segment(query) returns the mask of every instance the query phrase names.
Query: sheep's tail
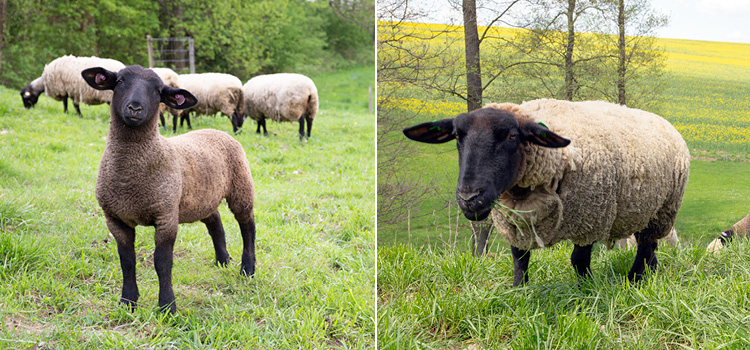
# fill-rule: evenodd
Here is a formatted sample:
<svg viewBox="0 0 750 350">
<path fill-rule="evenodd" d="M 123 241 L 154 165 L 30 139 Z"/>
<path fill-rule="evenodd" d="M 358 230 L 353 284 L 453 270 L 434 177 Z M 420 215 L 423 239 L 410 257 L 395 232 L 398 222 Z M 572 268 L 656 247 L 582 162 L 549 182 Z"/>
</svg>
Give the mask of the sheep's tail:
<svg viewBox="0 0 750 350">
<path fill-rule="evenodd" d="M 316 91 L 312 91 L 308 96 L 308 97 L 305 110 L 305 115 L 310 117 L 310 119 L 314 119 L 318 111 L 319 103 L 318 96 Z"/>
</svg>

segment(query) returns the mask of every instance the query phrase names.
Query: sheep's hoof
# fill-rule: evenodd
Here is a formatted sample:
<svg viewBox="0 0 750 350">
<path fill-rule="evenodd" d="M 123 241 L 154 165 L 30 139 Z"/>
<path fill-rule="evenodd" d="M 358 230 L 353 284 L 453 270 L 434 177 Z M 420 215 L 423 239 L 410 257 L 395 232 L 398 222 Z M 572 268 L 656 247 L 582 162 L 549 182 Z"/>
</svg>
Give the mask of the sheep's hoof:
<svg viewBox="0 0 750 350">
<path fill-rule="evenodd" d="M 249 277 L 253 277 L 255 272 L 255 270 L 254 266 L 247 266 L 243 265 L 241 268 L 240 273 L 241 275 Z"/>
<path fill-rule="evenodd" d="M 165 305 L 160 305 L 159 308 L 159 312 L 174 315 L 176 312 L 176 303 L 177 302 L 173 301 Z"/>
<path fill-rule="evenodd" d="M 137 306 L 137 302 L 129 299 L 124 298 L 120 298 L 120 303 L 127 307 L 131 312 L 135 310 Z"/>
</svg>

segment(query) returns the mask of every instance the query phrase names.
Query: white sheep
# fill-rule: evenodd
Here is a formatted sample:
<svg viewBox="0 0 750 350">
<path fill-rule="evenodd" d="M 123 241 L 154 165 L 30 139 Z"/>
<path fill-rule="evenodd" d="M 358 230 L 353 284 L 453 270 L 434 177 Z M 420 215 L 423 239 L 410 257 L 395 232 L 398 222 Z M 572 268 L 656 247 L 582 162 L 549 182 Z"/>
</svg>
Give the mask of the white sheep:
<svg viewBox="0 0 750 350">
<path fill-rule="evenodd" d="M 309 139 L 313 120 L 318 112 L 319 102 L 317 89 L 313 81 L 304 75 L 291 73 L 280 73 L 278 74 L 260 75 L 251 79 L 243 86 L 245 115 L 258 123 L 257 134 L 263 127 L 263 133 L 267 134 L 265 119 L 271 119 L 277 122 L 287 121 L 292 122 L 299 121 L 299 129 L 300 139 L 305 136 L 304 130 L 305 120 L 307 124 L 307 135 Z"/>
<path fill-rule="evenodd" d="M 749 214 L 726 230 L 719 234 L 719 237 L 715 239 L 711 242 L 707 248 L 707 251 L 715 253 L 721 250 L 725 244 L 732 240 L 736 236 L 745 237 L 750 230 L 750 212 Z"/>
<path fill-rule="evenodd" d="M 29 108 L 35 104 L 42 91 L 49 97 L 63 102 L 64 112 L 67 113 L 67 99 L 70 97 L 78 115 L 82 115 L 78 104 L 83 103 L 90 105 L 95 105 L 112 102 L 112 91 L 99 91 L 88 86 L 81 76 L 81 71 L 88 68 L 100 66 L 116 72 L 125 67 L 121 62 L 113 59 L 94 57 L 79 57 L 68 55 L 58 58 L 45 65 L 42 75 L 24 88 L 21 92 L 25 107 Z"/>
<path fill-rule="evenodd" d="M 181 119 L 180 123 L 186 119 L 188 124 L 188 128 L 191 128 L 189 116 L 189 112 L 193 111 L 198 115 L 213 115 L 220 112 L 230 118 L 234 132 L 237 132 L 244 122 L 242 83 L 238 78 L 230 74 L 220 73 L 202 73 L 198 74 L 180 74 L 178 83 L 180 87 L 189 91 L 195 95 L 198 100 L 198 104 L 194 107 L 188 110 L 181 111 L 180 115 Z M 174 120 L 176 129 L 177 116 Z"/>
<path fill-rule="evenodd" d="M 171 69 L 167 68 L 158 67 L 156 68 L 149 68 L 157 74 L 164 84 L 166 86 L 176 88 L 180 88 L 178 74 Z M 163 127 L 166 129 L 165 119 L 163 115 L 165 111 L 169 111 L 173 115 L 174 127 L 173 131 L 176 131 L 176 120 L 180 114 L 180 110 L 176 110 L 168 107 L 163 103 L 160 104 L 159 113 L 160 121 Z"/>
<path fill-rule="evenodd" d="M 490 104 L 484 108 L 449 119 L 417 125 L 403 130 L 406 136 L 416 141 L 438 143 L 456 140 L 459 154 L 459 176 L 456 194 L 460 208 L 469 220 L 481 220 L 491 215 L 495 229 L 510 243 L 514 262 L 514 286 L 525 283 L 531 249 L 550 246 L 562 240 L 571 240 L 575 246 L 570 259 L 575 269 L 581 277 L 589 273 L 591 250 L 594 242 L 610 243 L 635 233 L 638 246 L 635 261 L 627 277 L 633 282 L 643 278 L 646 265 L 653 269 L 656 265 L 657 240 L 668 235 L 674 224 L 688 179 L 690 158 L 687 145 L 677 130 L 666 120 L 652 113 L 604 102 L 575 102 L 541 99 L 520 104 Z"/>
</svg>

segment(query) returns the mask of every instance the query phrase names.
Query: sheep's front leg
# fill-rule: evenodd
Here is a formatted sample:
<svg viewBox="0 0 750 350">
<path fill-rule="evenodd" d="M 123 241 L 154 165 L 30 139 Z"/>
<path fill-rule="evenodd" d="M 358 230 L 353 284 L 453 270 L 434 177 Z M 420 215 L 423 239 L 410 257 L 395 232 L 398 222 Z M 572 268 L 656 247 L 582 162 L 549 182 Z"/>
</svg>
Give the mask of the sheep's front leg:
<svg viewBox="0 0 750 350">
<path fill-rule="evenodd" d="M 79 103 L 73 102 L 73 104 L 75 108 L 76 112 L 79 117 L 82 117 L 82 114 L 80 110 Z"/>
<path fill-rule="evenodd" d="M 528 277 L 527 273 L 529 261 L 530 259 L 531 251 L 523 250 L 518 248 L 514 246 L 511 246 L 511 253 L 513 258 L 514 268 L 514 275 L 513 288 L 524 284 L 528 282 Z"/>
<path fill-rule="evenodd" d="M 68 114 L 68 98 L 66 95 L 62 100 L 64 109 L 64 113 Z"/>
<path fill-rule="evenodd" d="M 118 219 L 105 214 L 106 223 L 108 228 L 116 240 L 123 278 L 122 292 L 120 302 L 128 306 L 132 309 L 136 307 L 139 296 L 138 288 L 136 280 L 136 258 L 134 249 L 135 233 L 135 229 L 129 226 L 122 221 Z"/>
<path fill-rule="evenodd" d="M 586 277 L 590 275 L 590 266 L 591 256 L 593 244 L 584 246 L 580 246 L 576 244 L 571 255 L 571 263 L 574 269 L 580 277 Z"/>
<path fill-rule="evenodd" d="M 205 219 L 200 220 L 205 224 L 212 239 L 215 251 L 216 264 L 220 266 L 227 266 L 230 257 L 226 249 L 225 232 L 223 228 L 219 211 L 217 211 Z"/>
<path fill-rule="evenodd" d="M 248 276 L 253 276 L 255 271 L 255 264 L 256 260 L 255 253 L 255 244 L 256 230 L 254 218 L 254 214 L 250 213 L 250 219 L 245 223 L 239 223 L 240 228 L 243 241 L 243 249 L 241 265 L 241 274 Z"/>
<path fill-rule="evenodd" d="M 173 249 L 178 228 L 175 216 L 175 221 L 160 225 L 156 225 L 155 236 L 154 264 L 159 282 L 159 295 L 158 306 L 162 310 L 173 314 L 176 310 L 176 306 L 172 284 Z"/>
</svg>

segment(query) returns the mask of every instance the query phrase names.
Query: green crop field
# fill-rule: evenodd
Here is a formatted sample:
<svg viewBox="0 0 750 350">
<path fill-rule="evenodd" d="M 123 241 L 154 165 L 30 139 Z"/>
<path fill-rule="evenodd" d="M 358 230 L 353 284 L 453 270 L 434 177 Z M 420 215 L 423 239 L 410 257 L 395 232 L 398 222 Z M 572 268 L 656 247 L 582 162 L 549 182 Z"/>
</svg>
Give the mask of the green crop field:
<svg viewBox="0 0 750 350">
<path fill-rule="evenodd" d="M 132 312 L 118 303 L 122 279 L 116 245 L 105 226 L 103 215 L 94 196 L 94 186 L 109 124 L 109 107 L 81 105 L 83 118 L 62 112 L 62 103 L 44 97 L 30 110 L 24 109 L 18 91 L 0 87 L 0 348 L 24 349 L 243 348 L 247 349 L 318 348 L 371 348 L 375 341 L 375 177 L 374 116 L 368 113 L 368 86 L 375 84 L 372 66 L 312 77 L 319 89 L 320 107 L 309 141 L 298 142 L 297 124 L 268 123 L 269 137 L 256 135 L 254 122 L 248 120 L 242 133 L 235 135 L 247 153 L 256 187 L 257 269 L 253 279 L 239 275 L 241 244 L 238 227 L 225 204 L 220 205 L 231 260 L 228 268 L 215 267 L 213 246 L 203 223 L 181 224 L 175 245 L 173 279 L 178 311 L 173 317 L 157 312 L 158 284 L 153 266 L 154 228 L 136 228 L 137 278 L 141 295 L 138 308 Z M 193 118 L 193 129 L 212 128 L 231 132 L 230 120 L 223 116 Z"/>
<path fill-rule="evenodd" d="M 409 209 L 405 219 L 394 223 L 378 222 L 378 344 L 381 349 L 430 348 L 449 349 L 744 349 L 750 346 L 747 320 L 750 243 L 739 239 L 718 255 L 705 253 L 705 247 L 720 232 L 749 213 L 750 205 L 745 199 L 750 195 L 750 137 L 747 130 L 750 125 L 750 44 L 721 43 L 663 39 L 658 42 L 667 51 L 666 86 L 654 111 L 672 122 L 687 141 L 692 156 L 689 182 L 676 224 L 681 246 L 677 251 L 662 247 L 658 252 L 659 268 L 641 283 L 633 287 L 625 279 L 636 252 L 632 250 L 609 250 L 597 245 L 592 256 L 592 277 L 579 281 L 569 262 L 572 245 L 568 241 L 551 248 L 532 251 L 529 285 L 511 289 L 513 268 L 507 243 L 491 235 L 489 254 L 480 260 L 470 254 L 470 228 L 455 204 L 455 189 L 458 173 L 457 154 L 454 143 L 438 145 L 410 144 L 404 175 L 431 185 L 435 191 Z M 465 102 L 442 95 L 439 99 L 418 91 L 409 91 L 407 97 L 396 101 L 391 112 L 419 122 L 451 117 L 465 111 Z M 387 89 L 402 87 L 394 85 L 379 85 L 379 96 L 387 96 Z M 419 25 L 421 30 L 432 30 L 440 25 Z"/>
</svg>

